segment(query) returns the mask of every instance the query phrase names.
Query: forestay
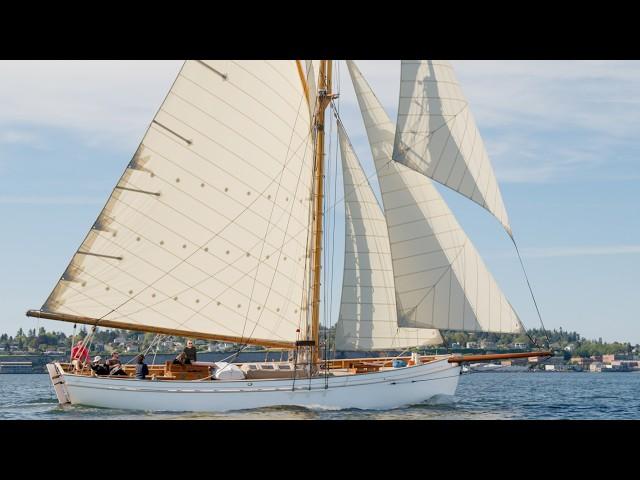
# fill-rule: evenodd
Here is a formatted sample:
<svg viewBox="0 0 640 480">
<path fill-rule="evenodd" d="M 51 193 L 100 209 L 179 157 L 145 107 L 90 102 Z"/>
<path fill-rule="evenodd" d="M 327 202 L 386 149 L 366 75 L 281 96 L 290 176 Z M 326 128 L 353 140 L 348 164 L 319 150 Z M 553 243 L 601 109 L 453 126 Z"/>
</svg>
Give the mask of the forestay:
<svg viewBox="0 0 640 480">
<path fill-rule="evenodd" d="M 338 123 L 338 130 L 344 180 L 345 230 L 345 250 L 343 284 L 339 319 L 336 326 L 336 350 L 388 350 L 423 345 L 433 345 L 442 343 L 442 338 L 436 329 L 404 328 L 398 326 L 391 255 L 385 218 L 371 187 L 341 123 Z"/>
<path fill-rule="evenodd" d="M 523 331 L 522 324 L 467 236 L 429 178 L 392 160 L 394 128 L 386 112 L 353 62 L 347 62 L 365 124 L 379 180 L 390 242 L 400 326 L 472 331 L 484 331 L 514 333 Z"/>
<path fill-rule="evenodd" d="M 313 147 L 304 61 L 186 61 L 137 150 L 99 216 L 43 307 L 43 311 L 125 322 L 142 331 L 146 327 L 174 329 L 246 339 L 264 339 L 294 342 L 299 328 L 304 332 L 306 317 L 307 255 L 312 177 Z"/>
<path fill-rule="evenodd" d="M 511 230 L 507 214 L 493 169 L 484 144 L 465 98 L 449 62 L 429 60 L 415 61 L 402 60 L 400 95 L 393 153 L 393 159 L 414 170 L 419 172 L 460 193 L 485 208 L 495 216 L 511 236 Z"/>
</svg>

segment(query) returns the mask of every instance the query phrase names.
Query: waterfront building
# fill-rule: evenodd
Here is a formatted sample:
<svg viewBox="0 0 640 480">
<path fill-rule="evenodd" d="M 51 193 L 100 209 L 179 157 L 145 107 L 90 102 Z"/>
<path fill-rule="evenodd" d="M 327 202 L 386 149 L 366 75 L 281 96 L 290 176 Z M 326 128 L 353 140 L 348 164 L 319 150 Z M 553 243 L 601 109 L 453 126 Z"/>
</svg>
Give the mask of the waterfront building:
<svg viewBox="0 0 640 480">
<path fill-rule="evenodd" d="M 589 371 L 592 372 L 601 372 L 603 367 L 603 366 L 602 362 L 597 361 L 593 361 L 590 365 L 589 367 Z"/>
<path fill-rule="evenodd" d="M 602 356 L 602 362 L 605 363 L 612 363 L 615 361 L 630 360 L 634 360 L 633 355 L 627 354 L 607 354 Z"/>
<path fill-rule="evenodd" d="M 28 361 L 16 362 L 0 362 L 0 374 L 12 374 L 33 373 L 33 367 L 32 362 Z"/>
<path fill-rule="evenodd" d="M 495 342 L 490 341 L 486 340 L 482 340 L 480 343 L 480 347 L 483 349 L 488 350 L 493 350 L 497 348 L 497 346 Z"/>
<path fill-rule="evenodd" d="M 593 360 L 589 358 L 581 357 L 572 357 L 569 362 L 572 365 L 578 366 L 583 370 L 589 370 L 590 365 L 593 363 Z"/>
</svg>

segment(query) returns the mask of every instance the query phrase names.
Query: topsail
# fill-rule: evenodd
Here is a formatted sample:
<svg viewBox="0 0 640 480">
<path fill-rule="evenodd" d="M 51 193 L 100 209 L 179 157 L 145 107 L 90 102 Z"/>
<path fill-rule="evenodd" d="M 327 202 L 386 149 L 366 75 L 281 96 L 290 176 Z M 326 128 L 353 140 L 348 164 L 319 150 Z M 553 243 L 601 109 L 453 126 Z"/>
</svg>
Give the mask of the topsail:
<svg viewBox="0 0 640 480">
<path fill-rule="evenodd" d="M 493 214 L 511 236 L 511 230 L 507 214 L 492 166 L 474 119 L 451 66 L 448 62 L 430 60 L 414 61 L 402 60 L 400 96 L 393 154 L 394 160 L 429 177 L 469 198 Z"/>
</svg>

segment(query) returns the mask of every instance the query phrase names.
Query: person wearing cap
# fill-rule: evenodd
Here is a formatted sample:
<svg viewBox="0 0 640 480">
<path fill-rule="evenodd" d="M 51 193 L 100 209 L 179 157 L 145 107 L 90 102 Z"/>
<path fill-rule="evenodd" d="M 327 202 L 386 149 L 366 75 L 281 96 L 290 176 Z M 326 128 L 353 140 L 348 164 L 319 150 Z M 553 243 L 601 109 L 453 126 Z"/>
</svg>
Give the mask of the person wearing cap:
<svg viewBox="0 0 640 480">
<path fill-rule="evenodd" d="M 97 375 L 109 375 L 109 368 L 104 362 L 101 356 L 96 356 L 91 364 L 91 368 L 93 372 Z"/>
<path fill-rule="evenodd" d="M 183 352 L 186 356 L 188 360 L 192 363 L 197 361 L 196 356 L 197 358 L 197 351 L 193 344 L 193 340 L 189 340 L 187 341 L 187 345 L 184 349 Z"/>
</svg>

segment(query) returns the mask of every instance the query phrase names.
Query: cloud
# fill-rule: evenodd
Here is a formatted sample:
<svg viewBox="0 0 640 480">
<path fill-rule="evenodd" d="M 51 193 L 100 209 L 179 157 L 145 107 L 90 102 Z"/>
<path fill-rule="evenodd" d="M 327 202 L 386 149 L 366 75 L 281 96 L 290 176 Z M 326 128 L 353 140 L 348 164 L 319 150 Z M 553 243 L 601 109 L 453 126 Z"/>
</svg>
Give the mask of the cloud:
<svg viewBox="0 0 640 480">
<path fill-rule="evenodd" d="M 16 127 L 21 126 L 52 127 L 75 131 L 86 135 L 87 141 L 95 144 L 109 144 L 110 148 L 118 148 L 118 144 L 139 139 L 172 83 L 182 63 L 178 61 L 0 61 L 0 126 Z"/>
<path fill-rule="evenodd" d="M 545 182 L 595 178 L 615 180 L 637 176 L 636 158 L 640 152 L 636 140 L 640 125 L 640 61 L 456 61 L 452 63 L 484 139 L 500 182 Z M 135 145 L 170 87 L 181 65 L 182 61 L 1 61 L 0 67 L 0 129 L 0 143 L 27 141 L 21 127 L 55 127 L 79 133 L 86 146 L 107 148 L 115 151 Z M 400 71 L 400 60 L 356 61 L 391 117 L 396 117 Z M 336 62 L 336 70 L 340 75 L 335 87 L 340 89 L 342 112 L 353 139 L 362 136 L 363 129 L 347 68 L 343 62 Z"/>
<path fill-rule="evenodd" d="M 0 130 L 0 144 L 18 144 L 25 143 L 32 144 L 38 140 L 38 136 L 31 132 L 19 130 L 11 129 L 7 129 L 5 130 Z"/>
</svg>

